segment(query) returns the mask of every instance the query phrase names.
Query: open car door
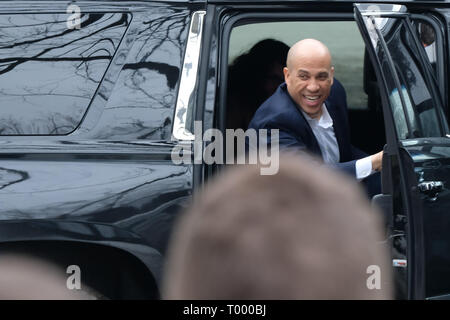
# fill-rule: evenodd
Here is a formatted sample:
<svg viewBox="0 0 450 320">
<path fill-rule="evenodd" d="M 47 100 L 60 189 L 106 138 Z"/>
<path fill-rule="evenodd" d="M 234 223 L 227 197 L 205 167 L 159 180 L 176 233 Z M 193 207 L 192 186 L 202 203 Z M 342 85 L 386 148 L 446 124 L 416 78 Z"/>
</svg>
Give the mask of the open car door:
<svg viewBox="0 0 450 320">
<path fill-rule="evenodd" d="M 450 144 L 448 125 L 445 118 L 441 96 L 423 45 L 420 41 L 410 15 L 405 6 L 388 4 L 355 4 L 355 18 L 362 34 L 373 65 L 375 69 L 380 90 L 386 131 L 386 145 L 383 159 L 382 186 L 383 208 L 386 212 L 389 240 L 392 249 L 393 267 L 396 284 L 396 297 L 413 299 L 438 298 L 450 298 L 450 194 L 448 187 L 450 183 Z"/>
</svg>

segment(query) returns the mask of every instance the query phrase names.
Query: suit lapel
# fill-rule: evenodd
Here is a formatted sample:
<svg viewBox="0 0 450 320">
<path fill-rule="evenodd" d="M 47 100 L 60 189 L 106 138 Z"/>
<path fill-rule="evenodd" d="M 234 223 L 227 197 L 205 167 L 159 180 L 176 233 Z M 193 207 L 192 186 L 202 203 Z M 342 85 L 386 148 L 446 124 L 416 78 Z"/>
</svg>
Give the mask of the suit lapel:
<svg viewBox="0 0 450 320">
<path fill-rule="evenodd" d="M 304 116 L 295 103 L 290 98 L 292 106 L 297 112 L 298 117 L 300 122 L 302 122 L 302 123 L 299 127 L 303 129 L 302 131 L 303 131 L 302 137 L 309 150 L 313 153 L 319 156 L 323 159 L 323 156 L 318 142 L 308 122 L 305 118 Z"/>
<path fill-rule="evenodd" d="M 285 82 L 280 87 L 282 93 L 285 98 L 286 96 L 290 103 L 289 103 L 291 108 L 295 109 L 295 117 L 297 117 L 299 122 L 298 127 L 299 131 L 298 132 L 301 136 L 302 140 L 305 144 L 310 152 L 318 156 L 320 156 L 323 160 L 323 156 L 320 147 L 316 138 L 308 122 L 304 116 L 290 96 L 287 91 Z"/>
<path fill-rule="evenodd" d="M 304 127 L 307 133 L 307 136 L 309 140 L 309 143 L 311 151 L 319 156 L 323 159 L 322 151 L 321 150 L 318 142 L 308 122 L 305 118 L 301 111 L 296 108 L 298 112 L 300 115 L 301 119 L 304 123 Z"/>
</svg>

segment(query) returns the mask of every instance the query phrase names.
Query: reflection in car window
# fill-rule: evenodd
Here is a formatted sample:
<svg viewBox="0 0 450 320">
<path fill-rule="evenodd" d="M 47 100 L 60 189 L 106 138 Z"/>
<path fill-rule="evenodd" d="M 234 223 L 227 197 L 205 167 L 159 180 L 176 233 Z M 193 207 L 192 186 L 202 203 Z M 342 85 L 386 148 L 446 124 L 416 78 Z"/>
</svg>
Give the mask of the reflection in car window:
<svg viewBox="0 0 450 320">
<path fill-rule="evenodd" d="M 0 135 L 26 135 L 39 134 L 50 135 L 70 133 L 78 126 L 108 66 L 127 27 L 130 18 L 129 14 L 114 13 L 110 14 L 82 14 L 81 19 L 81 28 L 69 29 L 67 25 L 67 14 L 44 14 L 0 15 Z"/>
<path fill-rule="evenodd" d="M 425 50 L 427 57 L 433 68 L 434 72 L 436 72 L 436 36 L 435 31 L 431 25 L 425 22 L 419 22 L 421 23 L 416 23 L 419 36 L 421 42 Z"/>
<path fill-rule="evenodd" d="M 393 111 L 393 116 L 396 123 L 397 133 L 400 139 L 407 139 L 409 131 L 404 111 L 402 105 L 400 95 L 397 88 L 394 87 L 389 97 L 390 101 Z M 416 125 L 415 116 L 412 112 L 412 106 L 411 102 L 409 98 L 405 101 L 408 106 L 407 110 L 410 122 Z M 406 88 L 402 85 L 402 95 L 405 97 L 409 97 L 407 93 Z M 413 131 L 417 131 L 417 126 L 413 124 Z"/>
<path fill-rule="evenodd" d="M 440 123 L 438 106 L 434 100 L 425 80 L 424 75 L 421 65 L 417 63 L 420 56 L 409 33 L 404 20 L 400 19 L 389 19 L 391 20 L 382 31 L 397 72 L 402 90 L 400 93 L 405 103 L 406 110 L 399 110 L 402 108 L 400 96 L 393 79 L 389 75 L 386 80 L 389 92 L 391 96 L 391 105 L 393 109 L 394 118 L 399 139 L 415 138 L 420 137 L 436 137 L 443 136 L 442 128 Z M 389 69 L 387 59 L 380 47 L 377 47 L 379 57 L 386 75 L 391 73 Z"/>
<path fill-rule="evenodd" d="M 158 10 L 133 13 L 133 19 L 123 40 L 117 58 L 113 63 L 99 89 L 100 94 L 95 97 L 90 110 L 77 132 L 90 139 L 132 140 L 136 139 L 155 140 L 170 140 L 178 87 L 189 28 L 190 18 L 190 11 L 183 8 L 158 8 Z"/>
</svg>

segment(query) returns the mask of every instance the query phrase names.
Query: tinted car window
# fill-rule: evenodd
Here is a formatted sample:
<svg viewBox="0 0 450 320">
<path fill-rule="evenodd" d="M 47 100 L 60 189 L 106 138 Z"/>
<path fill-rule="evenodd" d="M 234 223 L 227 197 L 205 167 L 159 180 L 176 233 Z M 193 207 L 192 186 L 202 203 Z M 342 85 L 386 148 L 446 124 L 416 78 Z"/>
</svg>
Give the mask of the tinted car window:
<svg viewBox="0 0 450 320">
<path fill-rule="evenodd" d="M 66 14 L 36 14 L 0 15 L 0 135 L 56 135 L 70 133 L 78 126 L 91 101 L 128 26 L 131 15 L 119 13 L 81 15 L 81 24 L 79 29 L 68 27 Z"/>
<path fill-rule="evenodd" d="M 126 34 L 116 57 L 99 90 L 99 94 L 95 98 L 89 112 L 79 131 L 87 137 L 93 139 L 132 140 L 136 139 L 157 140 L 170 140 L 178 87 L 190 20 L 190 11 L 182 8 L 155 8 L 150 11 L 133 13 L 133 19 Z"/>
<path fill-rule="evenodd" d="M 423 137 L 437 137 L 443 135 L 443 129 L 439 120 L 440 107 L 434 99 L 424 77 L 424 71 L 419 63 L 419 54 L 407 29 L 404 20 L 398 19 L 375 19 L 382 28 L 381 29 L 398 75 L 401 93 L 391 77 L 387 77 L 386 82 L 389 92 L 391 105 L 393 110 L 393 114 L 399 139 L 403 139 Z M 383 69 L 386 75 L 391 74 L 388 59 L 384 51 L 381 47 L 377 47 L 379 58 L 382 64 Z M 377 41 L 375 33 L 372 33 L 373 41 Z M 402 97 L 405 105 L 402 105 Z"/>
<path fill-rule="evenodd" d="M 430 24 L 425 22 L 417 22 L 415 23 L 419 37 L 419 38 L 425 50 L 427 58 L 433 68 L 434 72 L 437 73 L 436 67 L 437 67 L 436 63 L 437 59 L 436 40 L 436 32 Z"/>
</svg>

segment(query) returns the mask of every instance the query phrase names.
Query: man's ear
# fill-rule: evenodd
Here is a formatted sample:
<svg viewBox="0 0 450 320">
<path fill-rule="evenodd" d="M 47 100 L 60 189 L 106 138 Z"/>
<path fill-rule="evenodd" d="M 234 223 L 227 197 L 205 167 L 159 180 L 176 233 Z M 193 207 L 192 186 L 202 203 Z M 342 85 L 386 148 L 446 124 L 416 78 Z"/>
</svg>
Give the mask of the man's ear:
<svg viewBox="0 0 450 320">
<path fill-rule="evenodd" d="M 283 68 L 284 78 L 285 82 L 287 82 L 289 77 L 289 71 L 287 67 L 285 67 Z"/>
</svg>

